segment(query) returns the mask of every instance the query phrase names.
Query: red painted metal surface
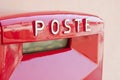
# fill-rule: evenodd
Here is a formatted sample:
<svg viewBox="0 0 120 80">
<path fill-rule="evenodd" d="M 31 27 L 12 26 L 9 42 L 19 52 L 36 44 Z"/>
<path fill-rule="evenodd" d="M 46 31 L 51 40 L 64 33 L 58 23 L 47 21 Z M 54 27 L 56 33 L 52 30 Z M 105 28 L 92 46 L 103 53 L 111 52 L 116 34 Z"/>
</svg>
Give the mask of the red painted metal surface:
<svg viewBox="0 0 120 80">
<path fill-rule="evenodd" d="M 101 19 L 99 17 L 91 15 L 85 14 L 76 13 L 68 12 L 46 12 L 38 13 L 40 12 L 36 13 L 31 13 L 9 16 L 4 16 L 0 18 L 0 70 L 0 80 L 35 80 L 39 79 L 44 80 L 92 80 L 102 80 L 102 64 L 103 58 L 102 60 L 103 48 L 103 23 Z M 23 55 L 22 50 L 22 44 L 26 42 L 32 42 L 48 40 L 56 39 L 60 39 L 61 38 L 70 38 L 71 42 L 68 47 L 68 48 L 57 50 L 43 52 Z M 76 31 L 76 24 L 73 20 L 77 18 L 84 19 L 89 19 L 89 25 L 91 29 L 91 31 L 85 32 L 84 29 L 84 22 L 80 24 L 81 26 L 81 31 L 79 32 Z M 59 33 L 55 35 L 51 34 L 50 22 L 54 19 L 59 20 L 60 24 L 60 29 Z M 34 29 L 35 31 L 34 22 L 36 20 L 41 20 L 45 22 L 45 26 L 44 30 L 40 31 L 36 37 L 34 34 Z M 64 19 L 69 19 L 71 20 L 69 24 L 70 25 L 72 29 L 70 33 L 69 34 L 65 34 L 62 32 L 66 30 L 66 29 L 63 24 Z"/>
<path fill-rule="evenodd" d="M 55 13 L 50 13 L 52 14 L 48 13 L 50 14 L 45 13 L 47 14 L 42 15 L 44 14 L 37 15 L 39 14 L 32 15 L 30 16 L 25 14 L 24 16 L 20 16 L 13 18 L 9 17 L 11 18 L 1 18 L 2 34 L 2 40 L 3 38 L 2 42 L 5 43 L 16 43 L 21 42 L 36 41 L 52 39 L 65 38 L 67 38 L 77 36 L 88 34 L 94 34 L 100 32 L 100 28 L 101 29 L 98 25 L 97 28 L 95 26 L 102 23 L 100 19 L 98 17 L 87 15 L 82 15 L 84 14 L 80 15 L 79 14 L 63 13 L 65 14 L 56 13 L 58 15 L 55 15 Z M 76 18 L 81 18 L 79 19 L 89 18 L 90 22 L 89 23 L 92 29 L 92 31 L 90 32 L 85 32 L 84 33 L 83 26 L 81 27 L 81 31 L 83 31 L 83 32 L 79 32 L 77 33 L 76 31 L 75 22 L 71 20 L 74 20 Z M 38 35 L 36 38 L 34 35 L 34 31 L 33 22 L 36 20 L 41 20 L 45 22 L 45 26 L 46 26 L 44 30 L 41 33 L 41 35 Z M 50 21 L 52 20 L 55 19 L 59 21 L 61 23 L 60 26 L 61 30 L 60 28 L 59 34 L 55 35 L 51 34 L 49 24 L 50 26 Z M 69 19 L 72 21 L 68 24 L 71 25 L 72 30 L 71 33 L 65 35 L 64 33 L 63 35 L 63 32 L 65 29 L 63 25 L 62 26 L 62 21 L 64 21 L 64 19 Z M 28 35 L 23 35 L 25 34 L 30 34 Z M 84 24 L 80 24 L 82 25 Z M 43 33 L 45 34 L 42 34 Z"/>
</svg>

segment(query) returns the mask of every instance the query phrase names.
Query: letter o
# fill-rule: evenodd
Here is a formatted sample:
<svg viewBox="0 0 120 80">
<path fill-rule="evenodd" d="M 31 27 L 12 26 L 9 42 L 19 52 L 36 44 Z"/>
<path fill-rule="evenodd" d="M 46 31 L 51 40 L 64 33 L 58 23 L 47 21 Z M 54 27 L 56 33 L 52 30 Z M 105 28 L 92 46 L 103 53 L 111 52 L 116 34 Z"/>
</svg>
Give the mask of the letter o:
<svg viewBox="0 0 120 80">
<path fill-rule="evenodd" d="M 58 20 L 53 20 L 51 24 L 51 30 L 52 34 L 57 34 L 58 33 L 60 29 L 59 30 L 60 26 L 59 28 L 59 24 Z M 55 28 L 54 24 L 58 25 L 56 26 L 57 28 L 56 32 L 54 29 L 54 26 Z"/>
</svg>

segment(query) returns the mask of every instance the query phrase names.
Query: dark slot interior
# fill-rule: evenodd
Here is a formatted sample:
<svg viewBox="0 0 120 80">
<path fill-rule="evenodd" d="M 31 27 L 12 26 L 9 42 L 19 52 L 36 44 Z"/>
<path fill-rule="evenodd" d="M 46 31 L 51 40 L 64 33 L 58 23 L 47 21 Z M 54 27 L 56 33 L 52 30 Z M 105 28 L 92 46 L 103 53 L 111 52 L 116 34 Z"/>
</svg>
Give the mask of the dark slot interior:
<svg viewBox="0 0 120 80">
<path fill-rule="evenodd" d="M 58 40 L 53 40 L 43 41 L 35 42 L 23 43 L 23 54 L 26 54 L 38 52 L 42 52 L 52 50 L 61 49 L 62 48 L 66 48 L 68 45 L 68 39 L 56 39 Z"/>
</svg>

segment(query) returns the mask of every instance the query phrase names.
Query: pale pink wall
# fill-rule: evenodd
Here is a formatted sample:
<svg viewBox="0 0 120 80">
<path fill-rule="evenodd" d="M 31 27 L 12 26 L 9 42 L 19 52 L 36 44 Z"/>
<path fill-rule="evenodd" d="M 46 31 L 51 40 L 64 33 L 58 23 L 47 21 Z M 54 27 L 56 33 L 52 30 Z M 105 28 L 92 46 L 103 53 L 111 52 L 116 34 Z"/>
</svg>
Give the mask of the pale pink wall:
<svg viewBox="0 0 120 80">
<path fill-rule="evenodd" d="M 51 11 L 56 10 L 69 11 L 73 11 L 89 13 L 97 15 L 104 19 L 105 25 L 105 46 L 104 63 L 104 69 L 103 80 L 120 80 L 120 34 L 119 36 L 120 32 L 120 0 L 0 0 L 0 15 L 6 15 L 14 13 L 26 12 L 37 11 Z"/>
</svg>

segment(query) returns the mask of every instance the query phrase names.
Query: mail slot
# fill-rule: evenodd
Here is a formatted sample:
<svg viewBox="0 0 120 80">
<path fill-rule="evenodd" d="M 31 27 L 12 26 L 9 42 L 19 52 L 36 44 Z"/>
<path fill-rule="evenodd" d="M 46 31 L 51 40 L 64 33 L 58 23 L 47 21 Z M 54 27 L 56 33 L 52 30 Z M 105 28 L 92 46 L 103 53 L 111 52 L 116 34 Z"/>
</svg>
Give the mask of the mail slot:
<svg viewBox="0 0 120 80">
<path fill-rule="evenodd" d="M 27 13 L 4 16 L 3 15 L 0 19 L 0 80 L 102 80 L 103 52 L 104 33 L 103 28 L 104 30 L 103 24 L 104 26 L 102 19 L 97 16 L 92 15 L 90 14 L 86 14 L 74 12 L 65 12 L 59 11 L 57 12 L 39 12 Z"/>
</svg>

